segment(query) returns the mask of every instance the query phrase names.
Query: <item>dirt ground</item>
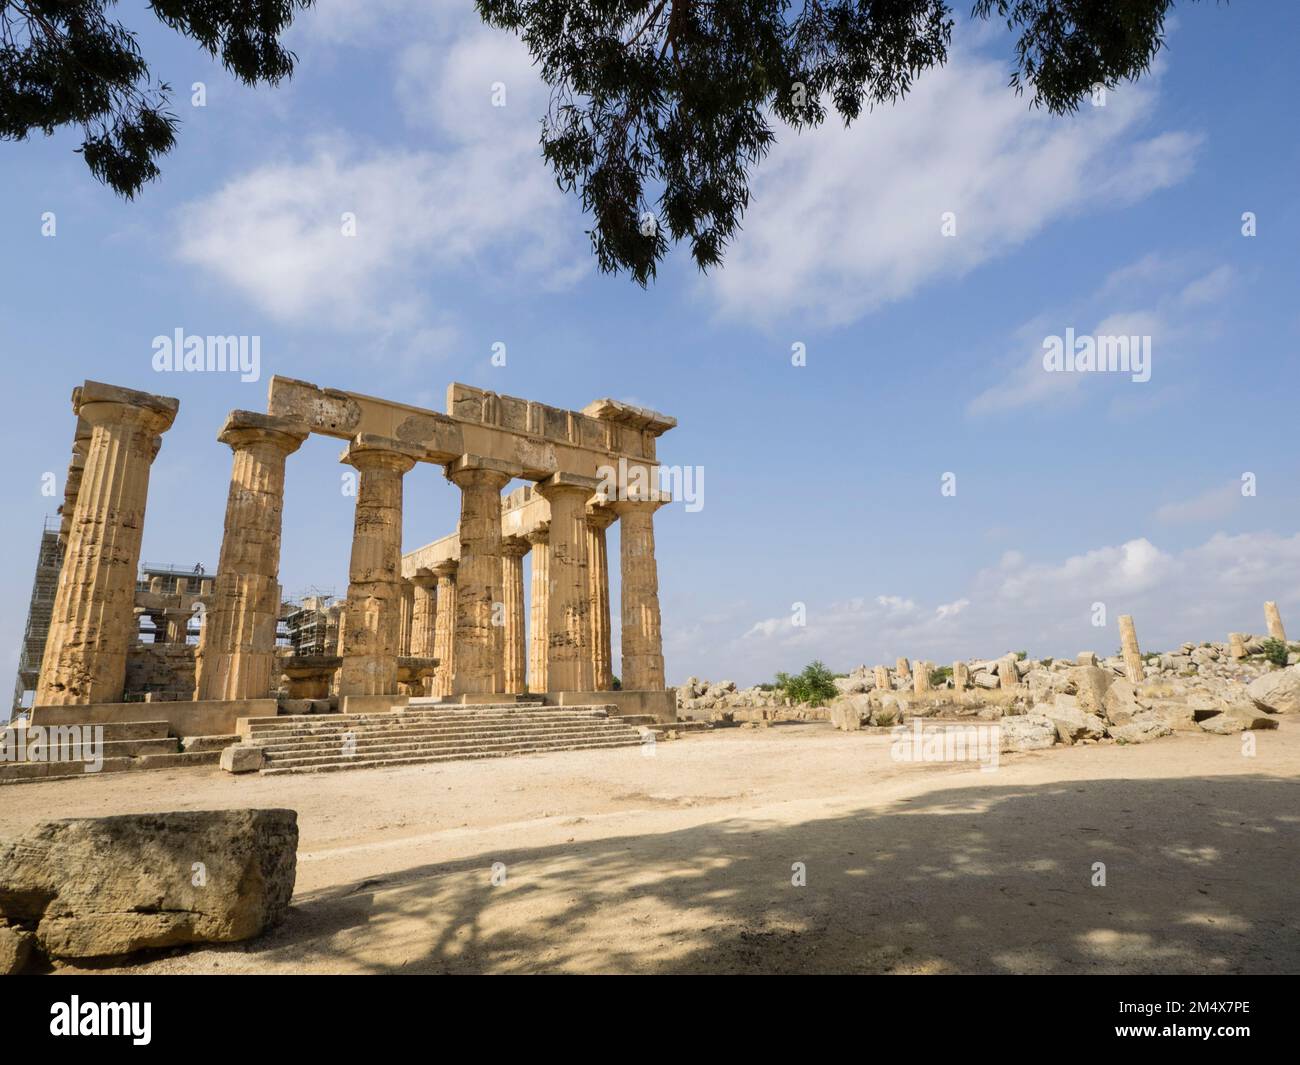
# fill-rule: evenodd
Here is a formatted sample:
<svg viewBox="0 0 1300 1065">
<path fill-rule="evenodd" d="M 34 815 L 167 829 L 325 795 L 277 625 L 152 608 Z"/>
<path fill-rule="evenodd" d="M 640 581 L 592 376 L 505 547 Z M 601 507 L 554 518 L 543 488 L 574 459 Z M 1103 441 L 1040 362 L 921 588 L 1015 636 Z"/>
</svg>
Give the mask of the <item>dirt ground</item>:
<svg viewBox="0 0 1300 1065">
<path fill-rule="evenodd" d="M 1138 746 L 1089 746 L 1005 756 L 994 773 L 966 764 L 912 765 L 891 760 L 887 735 L 836 732 L 823 724 L 726 731 L 659 744 L 652 756 L 626 749 L 278 778 L 232 777 L 208 770 L 164 771 L 0 788 L 0 835 L 13 834 L 38 819 L 155 810 L 278 805 L 298 810 L 301 835 L 296 895 L 286 923 L 256 943 L 157 955 L 128 971 L 234 973 L 528 972 L 1271 973 L 1300 971 L 1300 722 L 1285 721 L 1277 731 L 1258 733 L 1257 754 L 1246 758 L 1239 738 L 1189 733 Z M 1096 862 L 1105 863 L 1105 886 L 1092 886 Z M 795 887 L 794 863 L 804 863 L 807 884 Z"/>
</svg>

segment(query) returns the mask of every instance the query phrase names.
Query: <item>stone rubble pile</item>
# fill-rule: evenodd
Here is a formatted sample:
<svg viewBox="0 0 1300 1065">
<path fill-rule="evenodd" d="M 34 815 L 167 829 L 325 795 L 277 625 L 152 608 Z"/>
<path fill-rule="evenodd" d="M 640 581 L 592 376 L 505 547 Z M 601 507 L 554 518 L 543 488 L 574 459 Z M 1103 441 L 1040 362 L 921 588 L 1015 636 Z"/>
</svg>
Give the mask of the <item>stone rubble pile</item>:
<svg viewBox="0 0 1300 1065">
<path fill-rule="evenodd" d="M 826 708 L 797 705 L 779 691 L 756 686 L 741 689 L 731 680 L 712 682 L 692 676 L 677 688 L 677 708 L 679 717 L 707 720 L 717 723 L 738 723 L 795 720 L 828 720 L 829 712 Z"/>
<path fill-rule="evenodd" d="M 1175 652 L 1140 656 L 1130 623 L 1123 654 L 1099 660 L 1093 652 L 1082 652 L 1075 661 L 1022 659 L 1017 655 L 954 663 L 949 676 L 937 677 L 932 663 L 899 659 L 895 668 L 862 666 L 835 682 L 841 693 L 830 705 L 830 719 L 837 728 L 848 730 L 895 725 L 914 718 L 996 720 L 1002 725 L 1004 750 L 1032 749 L 1061 744 L 1106 742 L 1140 743 L 1179 731 L 1203 731 L 1222 735 L 1278 727 L 1274 715 L 1300 712 L 1300 655 L 1292 644 L 1286 668 L 1278 668 L 1260 656 L 1266 638 L 1234 634 L 1227 643 L 1182 644 Z"/>
</svg>

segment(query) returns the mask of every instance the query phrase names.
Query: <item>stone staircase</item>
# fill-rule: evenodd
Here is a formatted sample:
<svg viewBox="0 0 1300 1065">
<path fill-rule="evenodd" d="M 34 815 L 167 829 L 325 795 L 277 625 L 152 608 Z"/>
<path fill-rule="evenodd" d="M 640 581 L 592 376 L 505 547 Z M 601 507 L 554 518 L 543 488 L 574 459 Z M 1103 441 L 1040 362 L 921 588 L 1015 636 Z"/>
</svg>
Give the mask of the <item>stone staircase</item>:
<svg viewBox="0 0 1300 1065">
<path fill-rule="evenodd" d="M 179 768 L 218 764 L 222 747 L 238 741 L 236 736 L 197 737 L 184 743 L 170 734 L 168 721 L 151 722 L 116 722 L 103 724 L 102 765 L 97 772 L 89 772 L 85 760 L 45 761 L 0 761 L 0 784 L 27 782 L 58 778 L 83 778 L 105 773 L 152 769 Z M 8 740 L 7 749 L 17 750 L 16 735 L 0 738 Z"/>
<path fill-rule="evenodd" d="M 289 715 L 248 720 L 244 743 L 261 747 L 265 755 L 264 775 L 316 772 L 507 756 L 517 754 L 630 747 L 642 744 L 642 730 L 603 706 L 559 707 L 542 705 L 540 699 L 486 704 L 442 704 L 415 698 L 408 707 L 380 713 Z"/>
</svg>

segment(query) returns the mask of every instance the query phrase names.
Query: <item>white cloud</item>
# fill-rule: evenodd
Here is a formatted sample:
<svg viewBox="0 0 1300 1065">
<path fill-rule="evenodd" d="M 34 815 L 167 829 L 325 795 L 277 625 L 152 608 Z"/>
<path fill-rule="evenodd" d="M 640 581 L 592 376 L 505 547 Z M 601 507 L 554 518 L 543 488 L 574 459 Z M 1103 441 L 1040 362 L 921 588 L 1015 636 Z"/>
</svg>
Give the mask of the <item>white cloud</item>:
<svg viewBox="0 0 1300 1065">
<path fill-rule="evenodd" d="M 850 321 L 937 278 L 957 276 L 1031 238 L 1056 220 L 1081 210 L 1128 204 L 1182 179 L 1190 170 L 1199 137 L 1185 132 L 1165 132 L 1142 141 L 1138 129 L 1153 108 L 1159 74 L 1109 95 L 1107 104 L 1063 119 L 1035 111 L 1006 87 L 1005 63 L 958 52 L 944 69 L 925 73 L 902 103 L 865 115 L 847 131 L 834 121 L 800 136 L 787 131 L 756 172 L 753 200 L 741 236 L 729 252 L 727 266 L 710 281 L 726 314 L 764 318 L 807 311 L 838 324 Z M 941 236 L 941 216 L 950 210 L 956 214 L 957 236 Z"/>
<path fill-rule="evenodd" d="M 591 268 L 576 209 L 555 186 L 537 148 L 537 117 L 545 103 L 524 45 L 511 35 L 485 27 L 471 11 L 459 10 L 453 20 L 430 29 L 435 38 L 414 39 L 398 52 L 394 86 L 402 112 L 430 148 L 363 146 L 339 136 L 300 146 L 291 160 L 269 163 L 234 178 L 213 194 L 182 209 L 179 219 L 179 255 L 231 285 L 258 307 L 284 321 L 384 334 L 419 335 L 443 345 L 455 339 L 449 308 L 435 302 L 436 280 L 473 274 L 494 284 L 522 277 L 543 288 L 567 285 Z M 352 5 L 333 5 L 328 25 L 316 31 L 329 40 L 349 26 L 366 26 L 364 11 Z M 498 80 L 507 83 L 507 107 L 493 107 L 490 87 Z M 346 211 L 356 216 L 356 236 L 343 236 L 341 218 Z"/>
<path fill-rule="evenodd" d="M 838 670 L 892 661 L 900 655 L 943 663 L 974 657 L 991 657 L 1022 648 L 1037 656 L 1072 656 L 1083 649 L 1111 655 L 1118 647 L 1117 618 L 1132 613 L 1144 649 L 1163 650 L 1187 640 L 1225 639 L 1228 631 L 1263 631 L 1262 602 L 1274 599 L 1300 623 L 1300 534 L 1287 537 L 1265 532 L 1230 536 L 1219 532 L 1202 544 L 1179 550 L 1164 549 L 1144 538 L 1101 547 L 1056 561 L 1031 562 L 1015 551 L 1006 552 L 995 565 L 977 572 L 963 598 L 931 608 L 908 597 L 885 595 L 824 604 L 808 603 L 806 627 L 792 627 L 788 618 L 771 618 L 750 626 L 742 638 L 718 637 L 728 627 L 724 617 L 691 633 L 691 641 L 674 644 L 669 667 L 675 680 L 692 673 L 713 678 L 735 675 L 749 682 L 770 678 L 776 670 L 796 670 L 815 657 Z M 1105 605 L 1105 627 L 1092 625 L 1096 602 Z"/>
<path fill-rule="evenodd" d="M 1234 510 L 1242 499 L 1240 482 L 1233 481 L 1222 485 L 1215 486 L 1191 498 L 1164 504 L 1156 510 L 1155 516 L 1159 521 L 1172 524 L 1215 521 L 1224 518 Z"/>
<path fill-rule="evenodd" d="M 1011 346 L 1020 351 L 1029 350 L 999 381 L 974 395 L 967 405 L 967 413 L 975 417 L 1003 414 L 1028 407 L 1043 408 L 1083 399 L 1085 390 L 1122 384 L 1131 395 L 1135 383 L 1145 397 L 1161 383 L 1171 360 L 1213 334 L 1211 314 L 1230 292 L 1235 276 L 1230 266 L 1220 266 L 1188 279 L 1188 267 L 1153 254 L 1113 271 L 1094 292 L 1072 310 L 1057 312 L 1052 318 L 1042 314 L 1017 330 Z M 1048 336 L 1064 337 L 1067 328 L 1073 328 L 1077 336 L 1151 337 L 1150 380 L 1135 382 L 1131 373 L 1048 372 L 1044 367 L 1044 343 Z M 1117 312 L 1103 310 L 1121 298 L 1132 301 L 1145 300 L 1150 306 Z M 1123 401 L 1111 393 L 1117 404 Z"/>
</svg>

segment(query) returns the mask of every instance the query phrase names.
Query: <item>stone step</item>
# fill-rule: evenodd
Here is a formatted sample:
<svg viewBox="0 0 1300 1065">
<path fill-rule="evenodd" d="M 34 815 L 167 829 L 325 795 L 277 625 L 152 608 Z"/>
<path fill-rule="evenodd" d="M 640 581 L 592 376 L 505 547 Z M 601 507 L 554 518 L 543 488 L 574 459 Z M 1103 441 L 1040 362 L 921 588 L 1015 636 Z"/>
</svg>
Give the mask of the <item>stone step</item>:
<svg viewBox="0 0 1300 1065">
<path fill-rule="evenodd" d="M 144 755 L 177 753 L 180 749 L 179 741 L 175 738 L 116 740 L 103 742 L 103 757 L 132 757 Z"/>
<path fill-rule="evenodd" d="M 526 746 L 516 749 L 477 750 L 469 753 L 441 753 L 402 757 L 371 757 L 348 759 L 337 759 L 321 763 L 304 765 L 270 764 L 261 771 L 264 775 L 281 775 L 297 773 L 338 771 L 352 769 L 392 767 L 450 761 L 472 760 L 532 753 L 551 753 L 563 751 L 616 749 L 640 746 L 641 742 L 639 738 L 633 739 L 553 746 Z"/>
<path fill-rule="evenodd" d="M 215 765 L 219 762 L 220 751 L 146 754 L 136 757 L 105 757 L 99 772 L 87 772 L 85 762 L 48 762 L 0 763 L 0 784 L 35 782 L 50 779 L 72 779 L 93 778 L 103 774 L 130 771 Z"/>
<path fill-rule="evenodd" d="M 565 707 L 497 706 L 466 707 L 455 704 L 442 707 L 419 708 L 413 711 L 399 708 L 392 711 L 364 714 L 288 715 L 247 719 L 249 730 L 305 724 L 314 727 L 326 727 L 376 721 L 412 720 L 427 717 L 441 718 L 460 716 L 482 719 L 517 719 L 521 715 L 539 714 L 552 716 L 578 713 L 593 716 L 609 716 L 609 706 L 599 706 L 576 708 Z"/>
<path fill-rule="evenodd" d="M 375 727 L 325 731 L 297 730 L 278 732 L 261 732 L 253 734 L 246 740 L 251 744 L 265 747 L 304 742 L 341 742 L 349 736 L 356 741 L 385 742 L 400 737 L 417 736 L 431 738 L 465 736 L 491 736 L 505 734 L 602 729 L 625 729 L 633 727 L 605 719 L 587 719 L 570 721 L 513 723 L 507 726 L 473 723 L 415 726 L 407 728 L 379 728 Z"/>
<path fill-rule="evenodd" d="M 99 724 L 78 724 L 74 726 L 40 726 L 49 731 L 56 727 L 101 728 L 104 742 L 136 740 L 165 739 L 170 735 L 170 724 L 165 721 L 124 722 L 111 722 Z"/>
<path fill-rule="evenodd" d="M 494 747 L 504 744 L 546 742 L 584 742 L 588 740 L 609 739 L 640 740 L 640 733 L 616 727 L 611 729 L 590 729 L 536 732 L 508 732 L 455 736 L 403 736 L 368 741 L 359 739 L 349 747 L 360 754 L 376 751 L 394 751 L 400 748 L 455 750 Z M 345 744 L 333 741 L 312 741 L 292 744 L 260 745 L 269 762 L 300 756 L 322 754 L 337 756 Z"/>
<path fill-rule="evenodd" d="M 579 720 L 617 720 L 602 713 L 569 714 L 549 712 L 540 714 L 519 712 L 508 714 L 468 714 L 410 715 L 404 714 L 323 720 L 299 719 L 273 724 L 249 722 L 248 736 L 258 736 L 297 732 L 336 733 L 372 728 L 381 729 L 396 729 L 445 725 L 476 725 L 482 727 L 510 727 L 530 724 Z"/>
</svg>

